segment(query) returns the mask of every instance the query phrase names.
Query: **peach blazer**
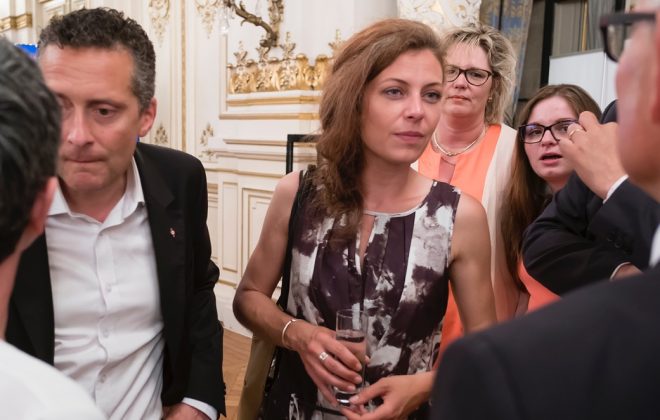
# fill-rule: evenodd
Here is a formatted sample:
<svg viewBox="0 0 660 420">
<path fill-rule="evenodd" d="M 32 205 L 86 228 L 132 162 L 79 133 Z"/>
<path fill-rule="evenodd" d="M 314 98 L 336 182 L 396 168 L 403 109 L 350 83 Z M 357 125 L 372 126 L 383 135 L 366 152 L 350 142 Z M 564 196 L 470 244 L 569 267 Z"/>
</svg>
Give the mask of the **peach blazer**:
<svg viewBox="0 0 660 420">
<path fill-rule="evenodd" d="M 452 179 L 448 182 L 480 201 L 486 210 L 491 244 L 491 278 L 495 295 L 495 301 L 499 321 L 513 317 L 519 298 L 519 292 L 510 279 L 505 266 L 503 255 L 499 253 L 497 244 L 499 234 L 498 211 L 501 204 L 500 200 L 509 177 L 516 136 L 516 130 L 504 124 L 491 124 L 483 140 L 472 149 L 458 156 Z M 462 327 L 455 301 L 450 293 L 442 330 L 441 351 L 451 342 L 462 335 Z M 417 162 L 417 169 L 421 174 L 434 179 L 439 178 L 440 154 L 434 151 L 430 143 Z"/>
</svg>

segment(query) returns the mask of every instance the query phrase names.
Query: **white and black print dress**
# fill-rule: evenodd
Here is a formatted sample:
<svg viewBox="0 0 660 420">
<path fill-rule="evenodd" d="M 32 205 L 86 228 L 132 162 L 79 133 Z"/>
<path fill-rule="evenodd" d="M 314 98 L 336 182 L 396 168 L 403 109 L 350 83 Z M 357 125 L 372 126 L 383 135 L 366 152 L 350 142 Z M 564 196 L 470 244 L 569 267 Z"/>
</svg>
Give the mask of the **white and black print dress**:
<svg viewBox="0 0 660 420">
<path fill-rule="evenodd" d="M 429 371 L 432 367 L 439 343 L 441 326 L 447 304 L 448 288 L 447 269 L 454 221 L 460 193 L 456 188 L 445 183 L 434 182 L 423 202 L 410 211 L 394 214 L 366 212 L 376 218 L 362 263 L 357 255 L 359 239 L 343 247 L 329 244 L 334 225 L 341 222 L 333 219 L 313 217 L 303 203 L 293 235 L 290 283 L 287 312 L 296 317 L 335 330 L 335 311 L 359 304 L 369 314 L 367 341 L 371 360 L 365 372 L 365 383 L 370 384 L 385 376 L 410 374 Z M 341 418 L 324 399 L 306 373 L 297 353 L 284 350 L 280 356 L 278 369 L 261 415 L 266 419 L 326 419 Z M 422 418 L 428 407 L 422 407 L 409 418 Z"/>
</svg>

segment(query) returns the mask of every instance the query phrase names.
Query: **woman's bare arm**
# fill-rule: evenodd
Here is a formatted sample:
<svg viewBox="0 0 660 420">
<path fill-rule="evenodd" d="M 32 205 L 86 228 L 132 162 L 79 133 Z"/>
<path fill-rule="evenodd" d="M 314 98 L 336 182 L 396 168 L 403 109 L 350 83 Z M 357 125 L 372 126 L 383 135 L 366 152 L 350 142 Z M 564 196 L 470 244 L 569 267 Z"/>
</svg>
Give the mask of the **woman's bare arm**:
<svg viewBox="0 0 660 420">
<path fill-rule="evenodd" d="M 291 317 L 279 309 L 271 297 L 280 279 L 286 250 L 288 235 L 288 226 L 291 210 L 298 186 L 299 180 L 299 172 L 292 172 L 281 179 L 278 183 L 267 211 L 258 243 L 250 257 L 245 271 L 236 291 L 233 303 L 234 313 L 239 321 L 259 336 L 265 337 L 275 344 L 281 345 L 281 331 Z"/>
<path fill-rule="evenodd" d="M 479 202 L 470 196 L 462 194 L 459 202 L 453 232 L 450 271 L 450 277 L 456 301 L 466 332 L 470 332 L 484 328 L 496 322 L 495 307 L 490 272 L 490 244 L 489 233 L 485 211 Z"/>
</svg>

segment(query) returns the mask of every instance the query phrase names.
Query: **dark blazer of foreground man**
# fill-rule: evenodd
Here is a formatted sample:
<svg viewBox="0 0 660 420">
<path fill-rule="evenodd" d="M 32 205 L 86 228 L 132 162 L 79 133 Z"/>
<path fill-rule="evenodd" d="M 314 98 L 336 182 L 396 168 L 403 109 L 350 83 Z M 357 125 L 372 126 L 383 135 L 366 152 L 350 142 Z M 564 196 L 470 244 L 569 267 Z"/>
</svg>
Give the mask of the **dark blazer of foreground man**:
<svg viewBox="0 0 660 420">
<path fill-rule="evenodd" d="M 206 225 L 207 205 L 207 190 L 204 169 L 197 159 L 184 153 L 156 146 L 139 143 L 135 155 L 146 204 L 156 260 L 162 316 L 164 324 L 165 352 L 162 399 L 164 406 L 175 404 L 186 396 L 195 397 L 217 408 L 219 412 L 224 412 L 224 385 L 222 381 L 222 328 L 217 318 L 213 288 L 218 276 L 218 268 L 210 261 L 211 247 Z M 7 336 L 7 341 L 33 356 L 53 365 L 54 354 L 54 330 L 53 307 L 48 260 L 46 235 L 42 235 L 24 253 L 18 270 L 16 286 L 11 300 Z"/>
<path fill-rule="evenodd" d="M 454 420 L 487 419 L 517 420 L 570 419 L 660 419 L 660 263 L 660 227 L 648 227 L 656 232 L 651 247 L 650 268 L 643 274 L 584 287 L 558 302 L 522 318 L 464 338 L 448 348 L 441 360 L 432 397 L 432 419 Z M 617 150 L 620 162 L 630 181 L 652 197 L 655 207 L 660 201 L 660 58 L 660 3 L 641 0 L 631 14 L 607 16 L 608 28 L 604 33 L 608 38 L 623 34 L 629 36 L 619 60 L 616 79 L 618 102 Z M 587 147 L 597 141 L 593 137 L 600 132 L 596 127 L 578 129 L 571 124 L 569 141 L 577 147 Z M 624 45 L 624 39 L 607 39 L 604 43 L 609 57 L 618 58 L 621 51 L 610 50 L 616 45 Z"/>
<path fill-rule="evenodd" d="M 520 319 L 462 339 L 446 350 L 438 371 L 438 379 L 432 397 L 434 419 L 490 419 L 495 420 L 540 419 L 657 419 L 660 414 L 660 297 L 660 265 L 645 274 L 613 283 L 603 283 L 585 287 L 554 304 Z"/>
</svg>

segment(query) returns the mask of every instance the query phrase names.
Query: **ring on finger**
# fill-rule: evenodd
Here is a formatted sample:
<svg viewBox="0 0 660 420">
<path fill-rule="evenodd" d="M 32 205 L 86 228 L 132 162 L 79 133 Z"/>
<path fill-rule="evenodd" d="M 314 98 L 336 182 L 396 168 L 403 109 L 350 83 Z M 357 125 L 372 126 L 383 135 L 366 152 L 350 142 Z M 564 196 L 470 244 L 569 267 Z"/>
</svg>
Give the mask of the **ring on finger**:
<svg viewBox="0 0 660 420">
<path fill-rule="evenodd" d="M 572 140 L 572 137 L 576 132 L 581 131 L 585 131 L 582 128 L 578 127 L 572 130 L 568 133 L 568 139 L 571 140 Z"/>
<path fill-rule="evenodd" d="M 329 354 L 327 352 L 323 351 L 318 355 L 318 357 L 322 363 L 323 362 L 329 357 Z"/>
</svg>

